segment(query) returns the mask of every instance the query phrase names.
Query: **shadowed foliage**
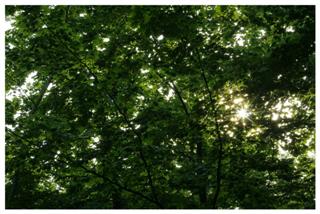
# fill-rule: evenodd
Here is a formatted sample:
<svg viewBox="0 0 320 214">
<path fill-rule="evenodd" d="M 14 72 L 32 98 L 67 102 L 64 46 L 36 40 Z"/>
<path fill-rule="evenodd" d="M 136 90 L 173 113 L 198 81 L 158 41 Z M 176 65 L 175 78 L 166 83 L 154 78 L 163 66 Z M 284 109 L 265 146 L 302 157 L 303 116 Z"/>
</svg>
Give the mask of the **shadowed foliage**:
<svg viewBox="0 0 320 214">
<path fill-rule="evenodd" d="M 138 208 L 251 209 L 315 209 L 315 6 L 6 6 L 6 18 L 13 26 L 6 31 L 6 173 L 6 208 L 63 209 L 129 209 Z"/>
</svg>

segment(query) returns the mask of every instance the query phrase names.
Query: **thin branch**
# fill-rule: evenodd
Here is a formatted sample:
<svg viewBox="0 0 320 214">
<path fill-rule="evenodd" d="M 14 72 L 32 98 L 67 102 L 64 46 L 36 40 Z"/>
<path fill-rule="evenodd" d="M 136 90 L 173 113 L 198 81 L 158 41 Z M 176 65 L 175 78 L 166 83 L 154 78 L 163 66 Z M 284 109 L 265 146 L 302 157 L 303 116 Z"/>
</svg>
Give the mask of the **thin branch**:
<svg viewBox="0 0 320 214">
<path fill-rule="evenodd" d="M 108 92 L 107 94 L 108 96 L 112 101 L 120 115 L 122 116 L 127 124 L 130 128 L 131 130 L 136 136 L 139 142 L 140 146 L 138 147 L 139 149 L 139 155 L 141 159 L 142 160 L 147 173 L 148 178 L 148 182 L 150 186 L 153 196 L 157 202 L 160 208 L 163 208 L 163 206 L 160 202 L 157 196 L 157 193 L 155 188 L 154 185 L 150 168 L 145 157 L 142 149 L 143 141 L 141 135 L 137 132 L 125 113 L 124 113 L 116 102 L 114 98 Z"/>
<path fill-rule="evenodd" d="M 218 121 L 217 108 L 216 103 L 212 96 L 212 94 L 209 88 L 208 83 L 204 70 L 203 70 L 201 66 L 200 69 L 202 78 L 205 83 L 206 90 L 209 96 L 210 102 L 211 105 L 213 109 L 215 125 L 215 129 L 217 136 L 219 145 L 218 150 L 218 156 L 216 172 L 216 189 L 213 198 L 212 206 L 216 209 L 217 207 L 217 200 L 220 192 L 221 182 L 222 155 L 223 151 L 222 136 L 221 138 L 220 127 Z M 198 62 L 200 66 L 201 58 L 199 53 L 196 49 L 195 53 L 196 52 L 198 58 Z"/>
<path fill-rule="evenodd" d="M 178 88 L 174 83 L 175 82 L 168 81 L 160 74 L 157 71 L 156 73 L 170 88 L 174 90 L 183 108 L 188 120 L 188 125 L 190 130 L 192 130 L 195 121 L 192 120 L 190 113 L 186 104 L 183 99 L 179 89 Z M 193 139 L 192 141 L 196 147 L 197 159 L 199 163 L 202 163 L 203 159 L 203 143 L 201 137 L 202 136 L 197 135 L 197 138 L 191 138 Z M 199 188 L 199 193 L 198 191 L 200 201 L 202 204 L 206 204 L 207 202 L 207 189 L 205 185 L 201 185 Z"/>
<path fill-rule="evenodd" d="M 101 178 L 118 187 L 126 191 L 141 197 L 147 200 L 148 201 L 153 203 L 162 208 L 162 206 L 158 201 L 154 200 L 135 190 L 131 189 L 116 182 L 105 176 L 100 174 L 93 170 L 87 168 L 81 164 L 82 165 L 78 165 L 77 163 L 77 166 L 83 169 L 87 172 Z M 19 135 L 14 132 L 10 130 L 8 130 L 9 132 L 23 140 L 29 143 L 33 143 L 28 139 Z M 58 161 L 62 163 L 67 165 L 69 163 L 63 160 L 58 159 Z M 76 162 L 74 161 L 69 158 L 66 159 L 74 164 Z"/>
<path fill-rule="evenodd" d="M 7 131 L 12 134 L 21 139 L 22 140 L 23 140 L 31 144 L 33 144 L 33 142 L 32 142 L 26 138 L 22 136 L 7 128 L 6 131 Z"/>
<path fill-rule="evenodd" d="M 135 129 L 124 112 L 121 109 L 111 94 L 106 91 L 107 92 L 105 92 L 116 108 L 119 113 L 123 118 L 127 124 L 130 128 L 132 132 L 136 135 L 138 139 L 140 144 L 139 153 L 141 159 L 147 172 L 148 178 L 148 182 L 150 186 L 153 196 L 157 202 L 157 203 L 160 208 L 164 208 L 163 207 L 159 201 L 157 195 L 154 185 L 151 173 L 150 167 L 149 167 L 141 147 L 143 143 L 142 139 L 139 133 L 136 132 Z M 64 46 L 74 57 L 78 61 L 79 61 L 81 65 L 83 65 L 94 78 L 95 81 L 98 85 L 99 81 L 97 75 L 93 72 L 92 68 L 87 65 L 80 56 L 79 56 L 62 40 L 58 37 L 57 36 L 58 39 Z M 52 34 L 56 35 L 53 31 Z"/>
<path fill-rule="evenodd" d="M 37 110 L 44 96 L 44 95 L 48 89 L 49 86 L 52 80 L 52 76 L 49 76 L 49 77 L 46 82 L 41 89 L 40 92 L 39 96 L 34 105 L 30 113 L 31 114 L 35 113 Z"/>
<path fill-rule="evenodd" d="M 141 197 L 147 200 L 148 201 L 153 203 L 157 205 L 158 206 L 160 206 L 158 202 L 147 196 L 143 194 L 142 193 L 135 190 L 129 188 L 120 184 L 121 183 L 116 182 L 104 175 L 102 175 L 96 172 L 95 170 L 89 169 L 83 165 L 82 164 L 80 165 L 77 164 L 77 166 L 81 168 L 88 173 L 89 173 L 96 176 L 97 177 L 101 178 L 123 190 L 124 190 L 133 194 Z M 63 160 L 57 160 L 65 164 L 69 164 L 69 163 Z M 75 162 L 68 158 L 67 159 L 67 160 L 73 163 L 75 163 Z"/>
<path fill-rule="evenodd" d="M 106 93 L 107 95 L 112 102 L 115 106 L 120 115 L 122 115 L 122 116 L 127 124 L 130 128 L 132 132 L 136 135 L 138 139 L 140 144 L 139 153 L 141 159 L 147 172 L 148 178 L 148 182 L 150 186 L 154 198 L 155 198 L 157 204 L 161 209 L 164 206 L 160 203 L 154 186 L 152 177 L 151 172 L 141 147 L 143 143 L 140 134 L 136 132 L 133 126 L 130 122 L 126 115 L 117 104 L 115 100 L 111 94 L 107 92 Z M 76 60 L 80 62 L 81 66 L 82 64 L 94 78 L 95 81 L 98 85 L 99 81 L 99 80 L 97 76 L 92 70 L 83 60 L 83 59 L 66 44 L 65 40 L 60 39 L 59 35 L 51 30 L 49 27 L 48 29 L 54 36 L 55 34 L 55 39 L 59 40 L 59 43 L 64 45 L 64 46 L 73 56 Z"/>
<path fill-rule="evenodd" d="M 175 84 L 174 82 L 169 81 L 165 80 L 165 79 L 162 75 L 157 72 L 156 71 L 157 76 L 161 78 L 170 88 L 174 90 L 177 95 L 180 102 L 182 106 L 184 111 L 188 118 L 190 118 L 190 114 L 187 106 L 183 99 L 179 89 L 178 88 Z"/>
</svg>

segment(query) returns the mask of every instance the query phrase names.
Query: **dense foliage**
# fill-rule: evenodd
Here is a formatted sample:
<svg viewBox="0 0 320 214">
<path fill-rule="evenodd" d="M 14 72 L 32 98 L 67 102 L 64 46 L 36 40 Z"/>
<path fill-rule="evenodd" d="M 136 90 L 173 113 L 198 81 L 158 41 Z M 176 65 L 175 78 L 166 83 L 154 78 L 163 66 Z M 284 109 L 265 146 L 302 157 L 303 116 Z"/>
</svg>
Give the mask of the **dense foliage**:
<svg viewBox="0 0 320 214">
<path fill-rule="evenodd" d="M 220 208 L 224 209 L 245 208 L 315 208 L 315 162 L 314 158 L 315 128 L 315 7 L 308 6 L 6 6 L 6 19 L 12 22 L 12 27 L 6 33 L 6 208 Z"/>
</svg>

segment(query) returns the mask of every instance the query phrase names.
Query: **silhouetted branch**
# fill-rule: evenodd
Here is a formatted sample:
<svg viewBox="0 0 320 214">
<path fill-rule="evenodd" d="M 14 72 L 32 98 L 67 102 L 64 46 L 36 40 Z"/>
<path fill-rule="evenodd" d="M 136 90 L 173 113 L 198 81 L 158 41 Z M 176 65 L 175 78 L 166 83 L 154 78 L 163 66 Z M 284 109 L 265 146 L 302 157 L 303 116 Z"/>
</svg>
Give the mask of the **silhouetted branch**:
<svg viewBox="0 0 320 214">
<path fill-rule="evenodd" d="M 220 192 L 221 182 L 222 155 L 223 150 L 222 139 L 220 131 L 220 129 L 218 121 L 217 108 L 216 103 L 212 96 L 212 94 L 208 85 L 208 82 L 204 71 L 201 66 L 200 68 L 201 74 L 203 81 L 204 81 L 206 90 L 209 96 L 210 103 L 213 109 L 215 125 L 215 129 L 219 146 L 218 149 L 218 155 L 216 173 L 216 189 L 213 197 L 213 201 L 212 204 L 213 208 L 217 208 L 217 200 Z M 197 49 L 196 51 L 195 51 L 198 58 L 199 59 L 197 59 L 200 66 L 201 63 L 201 58 L 199 53 Z"/>
<path fill-rule="evenodd" d="M 187 107 L 187 106 L 183 100 L 182 96 L 179 89 L 178 88 L 175 84 L 174 82 L 165 80 L 165 79 L 162 75 L 157 72 L 156 71 L 157 76 L 161 78 L 170 88 L 174 90 L 177 95 L 180 102 L 181 103 L 185 113 L 189 119 L 190 115 L 189 111 Z"/>
<path fill-rule="evenodd" d="M 143 163 L 148 176 L 148 182 L 149 184 L 154 198 L 160 208 L 164 208 L 163 207 L 159 201 L 157 195 L 154 185 L 152 177 L 150 168 L 143 153 L 142 147 L 143 143 L 142 139 L 139 133 L 136 132 L 135 129 L 124 112 L 121 109 L 114 98 L 108 91 L 105 92 L 116 108 L 118 112 L 123 118 L 124 120 L 130 128 L 133 133 L 135 134 L 139 141 L 140 145 L 139 151 L 139 155 Z M 57 38 L 61 44 L 63 44 L 66 49 L 75 57 L 77 61 L 79 61 L 81 65 L 83 65 L 94 78 L 96 84 L 99 84 L 99 80 L 97 76 L 93 71 L 93 69 L 84 62 L 82 58 L 69 47 L 64 40 L 60 39 L 59 35 Z M 56 33 L 52 32 L 54 35 L 58 35 Z"/>
<path fill-rule="evenodd" d="M 147 196 L 146 196 L 140 192 L 137 191 L 122 185 L 119 183 L 111 179 L 104 175 L 102 175 L 96 172 L 95 170 L 89 169 L 83 165 L 81 164 L 79 165 L 77 164 L 75 165 L 81 168 L 86 172 L 96 176 L 116 186 L 121 189 L 133 194 L 141 197 L 147 200 L 148 201 L 153 203 L 157 205 L 158 206 L 160 206 L 160 204 L 156 201 L 151 198 L 150 198 Z M 68 162 L 61 160 L 57 160 L 65 164 L 69 164 Z M 68 158 L 67 157 L 68 161 L 76 163 Z"/>
</svg>

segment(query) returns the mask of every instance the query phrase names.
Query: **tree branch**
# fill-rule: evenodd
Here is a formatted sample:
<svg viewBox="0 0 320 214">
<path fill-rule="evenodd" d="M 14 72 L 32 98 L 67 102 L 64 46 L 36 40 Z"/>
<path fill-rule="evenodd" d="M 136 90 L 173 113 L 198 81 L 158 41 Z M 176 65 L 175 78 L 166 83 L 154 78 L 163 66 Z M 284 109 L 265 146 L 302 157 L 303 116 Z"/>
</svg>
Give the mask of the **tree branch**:
<svg viewBox="0 0 320 214">
<path fill-rule="evenodd" d="M 52 80 L 52 76 L 50 75 L 47 80 L 46 82 L 41 89 L 39 96 L 34 105 L 30 113 L 31 114 L 35 113 L 37 110 L 44 96 L 44 95 L 48 89 L 49 86 Z"/>
<path fill-rule="evenodd" d="M 162 75 L 157 72 L 156 71 L 157 76 L 163 81 L 172 89 L 174 90 L 177 95 L 180 102 L 182 106 L 184 111 L 188 118 L 190 118 L 190 114 L 188 109 L 187 106 L 183 100 L 182 96 L 178 88 L 174 83 L 174 82 L 169 81 L 165 80 L 165 79 Z"/>
<path fill-rule="evenodd" d="M 137 191 L 129 188 L 120 184 L 121 183 L 116 182 L 104 175 L 102 175 L 96 172 L 95 170 L 89 169 L 83 165 L 82 164 L 80 165 L 76 164 L 76 166 L 81 168 L 86 172 L 96 176 L 97 177 L 101 178 L 106 181 L 116 186 L 121 189 L 133 194 L 141 197 L 147 200 L 148 201 L 153 203 L 159 206 L 159 203 L 151 198 L 150 198 L 147 196 L 146 196 L 140 192 Z M 61 160 L 57 160 L 65 164 L 69 164 L 68 162 Z M 67 160 L 73 163 L 75 163 L 75 162 L 68 158 L 67 159 Z"/>
<path fill-rule="evenodd" d="M 115 106 L 120 115 L 122 115 L 122 116 L 127 124 L 130 128 L 132 132 L 136 135 L 140 143 L 139 152 L 140 157 L 143 163 L 148 176 L 148 182 L 150 186 L 153 196 L 156 201 L 158 206 L 163 209 L 163 205 L 160 202 L 157 196 L 152 177 L 150 168 L 143 153 L 142 147 L 143 143 L 142 139 L 139 133 L 136 132 L 133 126 L 130 122 L 126 115 L 121 109 L 111 94 L 106 91 L 106 93 L 109 98 Z M 93 77 L 97 85 L 99 82 L 97 75 L 93 72 L 92 68 L 87 65 L 80 56 L 76 53 L 66 44 L 65 40 L 60 39 L 59 35 L 48 28 L 50 32 L 54 35 L 55 35 L 55 39 L 59 40 L 59 43 L 64 45 L 64 46 L 72 55 L 76 60 L 80 62 L 80 64 L 84 66 Z"/>
<path fill-rule="evenodd" d="M 217 207 L 217 200 L 220 192 L 221 182 L 222 155 L 223 151 L 222 139 L 220 131 L 220 127 L 218 121 L 217 108 L 216 103 L 212 96 L 212 94 L 209 88 L 207 79 L 204 71 L 201 66 L 200 68 L 201 74 L 203 81 L 204 81 L 206 90 L 209 96 L 210 103 L 213 109 L 215 125 L 215 129 L 219 146 L 218 149 L 218 156 L 216 172 L 216 189 L 213 198 L 213 199 L 212 205 L 215 210 Z M 197 55 L 198 59 L 199 66 L 200 65 L 201 59 L 200 55 L 197 49 L 195 51 Z"/>
<path fill-rule="evenodd" d="M 116 103 L 115 99 L 109 92 L 105 91 L 105 92 L 116 108 L 119 113 L 130 128 L 132 132 L 136 135 L 140 144 L 139 151 L 139 155 L 143 163 L 148 176 L 148 182 L 149 184 L 154 198 L 160 208 L 163 208 L 162 204 L 159 201 L 154 185 L 151 173 L 150 167 L 149 167 L 146 159 L 143 153 L 142 147 L 143 143 L 141 136 L 135 129 L 124 112 L 121 110 L 120 106 Z M 93 71 L 92 68 L 87 65 L 80 56 L 79 56 L 62 40 L 58 38 L 60 41 L 69 52 L 75 57 L 77 61 L 79 61 L 81 65 L 83 65 L 94 78 L 96 84 L 99 84 L 99 80 L 97 76 Z M 56 35 L 53 31 L 52 34 Z"/>
<path fill-rule="evenodd" d="M 163 206 L 160 202 L 157 196 L 157 193 L 155 188 L 154 185 L 150 168 L 145 157 L 142 149 L 143 141 L 141 135 L 136 131 L 134 127 L 131 123 L 126 114 L 122 111 L 120 107 L 116 102 L 114 98 L 108 92 L 107 94 L 112 101 L 120 115 L 122 116 L 127 124 L 130 128 L 130 129 L 136 136 L 139 142 L 139 155 L 141 159 L 142 160 L 147 173 L 148 178 L 148 182 L 150 186 L 153 196 L 157 202 L 160 208 L 163 208 Z"/>
</svg>

